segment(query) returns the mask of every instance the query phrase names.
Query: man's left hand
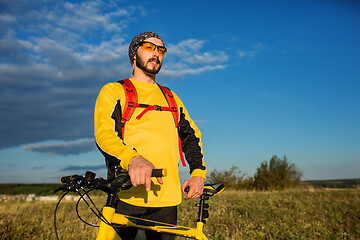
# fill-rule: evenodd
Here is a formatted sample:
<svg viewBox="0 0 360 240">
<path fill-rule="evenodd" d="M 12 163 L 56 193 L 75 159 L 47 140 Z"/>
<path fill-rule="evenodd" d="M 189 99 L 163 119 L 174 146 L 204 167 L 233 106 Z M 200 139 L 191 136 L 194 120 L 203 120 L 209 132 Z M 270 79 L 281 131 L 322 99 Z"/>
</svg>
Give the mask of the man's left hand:
<svg viewBox="0 0 360 240">
<path fill-rule="evenodd" d="M 196 176 L 194 176 L 184 182 L 181 189 L 183 193 L 183 194 L 187 195 L 185 197 L 186 201 L 188 199 L 195 199 L 201 196 L 203 192 L 204 186 L 204 178 Z M 185 189 L 188 185 L 190 189 L 188 193 L 185 192 Z"/>
</svg>

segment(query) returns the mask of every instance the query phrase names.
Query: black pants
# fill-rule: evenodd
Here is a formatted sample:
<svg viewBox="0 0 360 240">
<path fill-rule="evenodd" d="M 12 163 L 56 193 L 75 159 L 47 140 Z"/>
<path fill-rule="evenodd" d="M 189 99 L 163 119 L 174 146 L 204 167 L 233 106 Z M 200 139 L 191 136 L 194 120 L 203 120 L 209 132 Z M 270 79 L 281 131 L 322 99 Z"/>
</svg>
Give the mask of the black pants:
<svg viewBox="0 0 360 240">
<path fill-rule="evenodd" d="M 177 224 L 177 206 L 169 207 L 140 207 L 131 205 L 121 201 L 118 201 L 116 207 L 116 212 L 119 213 L 130 216 L 147 219 L 155 221 L 167 223 L 172 224 Z M 138 228 L 128 227 L 123 227 L 121 228 L 117 228 L 115 229 L 118 234 L 122 240 L 134 240 L 136 236 Z M 175 235 L 168 234 L 155 232 L 156 231 L 145 230 L 146 238 L 148 240 L 175 240 Z"/>
</svg>

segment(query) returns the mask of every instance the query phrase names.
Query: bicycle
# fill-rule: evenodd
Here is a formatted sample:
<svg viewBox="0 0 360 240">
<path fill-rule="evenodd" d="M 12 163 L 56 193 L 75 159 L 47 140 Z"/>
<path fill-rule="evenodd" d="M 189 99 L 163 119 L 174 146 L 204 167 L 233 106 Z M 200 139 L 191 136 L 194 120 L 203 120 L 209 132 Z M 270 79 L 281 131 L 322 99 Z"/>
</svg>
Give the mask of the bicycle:
<svg viewBox="0 0 360 240">
<path fill-rule="evenodd" d="M 97 178 L 95 173 L 87 171 L 85 176 L 75 175 L 62 177 L 61 182 L 65 184 L 52 192 L 55 194 L 59 191 L 65 191 L 64 195 L 60 198 L 55 208 L 54 217 L 54 225 L 56 237 L 58 238 L 56 223 L 56 211 L 61 201 L 68 192 L 77 192 L 80 197 L 76 205 L 76 212 L 80 220 L 89 225 L 95 227 L 99 227 L 98 235 L 96 239 L 101 240 L 120 239 L 113 227 L 135 227 L 141 229 L 146 229 L 159 232 L 168 233 L 189 238 L 201 240 L 208 240 L 203 231 L 204 225 L 209 215 L 208 209 L 209 205 L 206 201 L 212 196 L 218 194 L 224 190 L 224 184 L 220 183 L 205 184 L 203 193 L 199 198 L 199 202 L 196 206 L 198 207 L 198 216 L 196 228 L 174 225 L 120 214 L 115 212 L 116 199 L 119 191 L 128 189 L 132 186 L 129 175 L 126 171 L 114 166 L 112 169 L 114 173 L 113 177 L 109 179 Z M 81 218 L 78 211 L 78 205 L 82 199 L 93 212 L 101 221 L 99 226 L 88 223 Z M 107 200 L 102 212 L 98 209 L 88 193 L 93 190 L 101 190 L 107 194 Z M 166 169 L 154 169 L 151 177 L 161 177 L 166 176 Z M 89 200 L 89 203 L 84 197 L 85 195 Z"/>
</svg>

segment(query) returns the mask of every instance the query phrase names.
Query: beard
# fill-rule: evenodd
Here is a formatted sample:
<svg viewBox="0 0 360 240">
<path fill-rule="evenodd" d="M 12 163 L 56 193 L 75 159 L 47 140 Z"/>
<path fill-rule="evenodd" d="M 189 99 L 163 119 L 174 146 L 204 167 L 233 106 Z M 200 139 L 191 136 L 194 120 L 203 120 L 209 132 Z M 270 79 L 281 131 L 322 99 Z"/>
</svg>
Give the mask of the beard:
<svg viewBox="0 0 360 240">
<path fill-rule="evenodd" d="M 145 63 L 137 53 L 136 56 L 136 65 L 139 69 L 143 70 L 144 73 L 148 75 L 153 75 L 157 74 L 160 70 L 162 66 L 162 64 L 159 60 L 158 58 L 152 58 L 150 59 Z M 151 68 L 146 65 L 150 62 L 152 61 L 156 61 L 159 65 L 159 66 L 157 69 L 155 66 Z"/>
</svg>

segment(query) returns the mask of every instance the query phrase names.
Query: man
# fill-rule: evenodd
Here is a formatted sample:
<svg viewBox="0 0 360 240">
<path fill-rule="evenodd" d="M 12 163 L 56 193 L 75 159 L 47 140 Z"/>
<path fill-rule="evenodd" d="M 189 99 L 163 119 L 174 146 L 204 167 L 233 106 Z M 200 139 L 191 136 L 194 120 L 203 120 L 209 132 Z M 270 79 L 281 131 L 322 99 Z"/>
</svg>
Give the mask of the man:
<svg viewBox="0 0 360 240">
<path fill-rule="evenodd" d="M 136 89 L 139 104 L 158 107 L 147 111 L 140 107 L 136 108 L 132 116 L 125 124 L 122 118 L 126 100 L 126 96 L 124 88 L 124 81 L 106 84 L 100 92 L 96 102 L 95 111 L 95 136 L 98 147 L 105 157 L 108 167 L 112 164 L 119 164 L 121 168 L 128 170 L 133 187 L 128 190 L 120 192 L 117 207 L 117 212 L 128 215 L 175 224 L 177 219 L 177 207 L 181 202 L 181 190 L 185 195 L 185 199 L 198 198 L 203 192 L 206 167 L 203 158 L 201 135 L 199 130 L 190 118 L 186 109 L 178 96 L 172 93 L 178 107 L 179 127 L 176 128 L 172 111 L 157 111 L 159 106 L 169 108 L 168 102 L 159 86 L 155 81 L 155 76 L 160 70 L 167 50 L 160 36 L 152 32 L 143 32 L 134 37 L 129 47 L 129 56 L 130 62 L 133 66 L 133 73 L 129 79 Z M 187 180 L 180 186 L 179 173 L 179 136 L 181 140 L 183 150 L 190 168 L 191 178 Z M 125 228 L 116 230 L 122 239 L 135 239 L 136 229 Z M 174 236 L 146 231 L 147 239 L 174 239 Z M 151 171 L 157 168 L 163 168 L 167 170 L 167 177 L 151 179 Z M 185 193 L 184 189 L 189 186 L 189 192 Z"/>
</svg>

